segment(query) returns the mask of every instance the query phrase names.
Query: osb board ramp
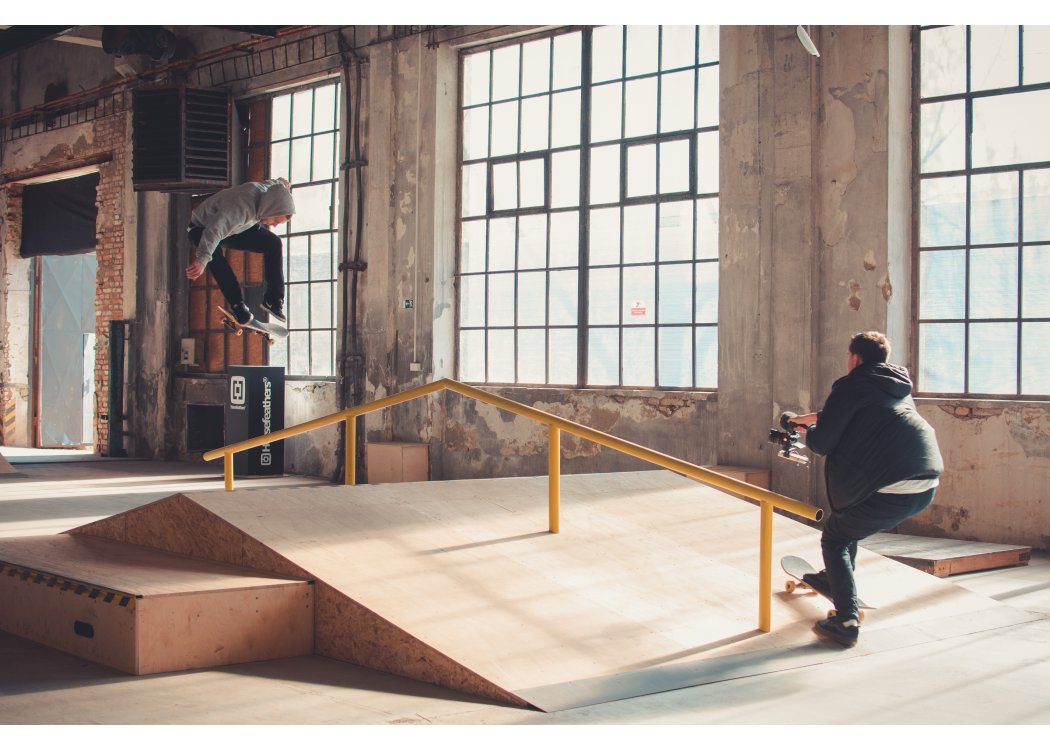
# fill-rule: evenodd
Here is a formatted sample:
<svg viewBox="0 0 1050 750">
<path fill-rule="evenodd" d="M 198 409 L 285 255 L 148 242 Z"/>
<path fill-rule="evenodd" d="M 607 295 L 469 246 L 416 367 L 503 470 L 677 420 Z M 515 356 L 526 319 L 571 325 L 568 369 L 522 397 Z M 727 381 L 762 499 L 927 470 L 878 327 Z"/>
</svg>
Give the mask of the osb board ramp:
<svg viewBox="0 0 1050 750">
<path fill-rule="evenodd" d="M 1031 557 L 1031 547 L 1020 545 L 1008 545 L 886 533 L 881 533 L 868 538 L 861 543 L 867 549 L 938 577 L 1011 566 L 1027 565 Z"/>
<path fill-rule="evenodd" d="M 261 576 L 254 571 L 89 536 L 53 535 L 0 539 L 0 629 L 132 674 L 148 674 L 310 654 L 313 649 L 313 594 L 307 581 Z"/>
<path fill-rule="evenodd" d="M 19 473 L 8 461 L 1 453 L 0 455 L 0 474 L 8 474 Z"/>
<path fill-rule="evenodd" d="M 266 570 L 297 569 L 317 580 L 316 649 L 320 653 L 477 694 L 550 710 L 566 702 L 550 685 L 632 683 L 622 676 L 651 669 L 644 692 L 679 688 L 674 668 L 735 655 L 756 675 L 776 668 L 762 655 L 813 643 L 812 624 L 829 606 L 822 598 L 779 592 L 772 597 L 773 632 L 757 631 L 759 510 L 754 506 L 669 471 L 562 476 L 561 534 L 547 533 L 547 477 L 538 477 L 283 490 L 189 493 L 79 529 L 79 533 L 124 534 L 130 541 L 246 562 Z M 862 595 L 880 608 L 865 626 L 865 634 L 951 616 L 966 616 L 1004 606 L 862 549 L 857 558 Z M 775 564 L 783 554 L 802 555 L 819 565 L 819 531 L 778 514 L 774 516 Z M 781 588 L 784 576 L 776 568 L 773 586 Z"/>
</svg>

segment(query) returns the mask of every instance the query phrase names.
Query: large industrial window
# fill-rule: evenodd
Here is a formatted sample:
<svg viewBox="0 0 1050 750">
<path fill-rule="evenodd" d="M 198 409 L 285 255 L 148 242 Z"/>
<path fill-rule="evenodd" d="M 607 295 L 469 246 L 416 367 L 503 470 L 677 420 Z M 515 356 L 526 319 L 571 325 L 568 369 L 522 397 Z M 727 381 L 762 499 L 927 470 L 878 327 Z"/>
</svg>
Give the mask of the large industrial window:
<svg viewBox="0 0 1050 750">
<path fill-rule="evenodd" d="M 285 366 L 288 375 L 322 377 L 335 376 L 337 313 L 338 222 L 339 218 L 338 164 L 340 83 L 330 82 L 272 97 L 270 118 L 270 176 L 288 178 L 296 205 L 296 213 L 289 222 L 276 229 L 282 233 L 285 248 L 286 310 L 289 337 L 271 347 L 270 365 Z"/>
<path fill-rule="evenodd" d="M 458 377 L 470 382 L 713 389 L 717 384 L 719 28 L 678 26 L 610 26 L 576 31 L 465 53 L 462 59 L 461 209 L 458 279 Z"/>
<path fill-rule="evenodd" d="M 1045 134 L 1050 115 L 1050 27 L 1009 26 L 983 27 L 954 26 L 921 28 L 919 76 L 920 130 L 918 141 L 919 196 L 918 387 L 924 393 L 1022 397 L 1050 395 L 1050 213 L 1050 141 Z"/>
</svg>

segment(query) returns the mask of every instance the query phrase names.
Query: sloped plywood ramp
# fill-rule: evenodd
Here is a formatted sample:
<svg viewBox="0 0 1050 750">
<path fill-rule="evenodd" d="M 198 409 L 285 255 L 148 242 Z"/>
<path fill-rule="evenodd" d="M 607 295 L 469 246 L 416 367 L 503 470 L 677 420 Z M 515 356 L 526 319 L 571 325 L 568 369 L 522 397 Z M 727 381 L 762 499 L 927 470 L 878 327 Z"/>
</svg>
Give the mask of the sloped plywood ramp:
<svg viewBox="0 0 1050 750">
<path fill-rule="evenodd" d="M 773 633 L 757 631 L 759 510 L 753 505 L 668 471 L 562 476 L 561 534 L 547 534 L 547 477 L 273 490 L 246 490 L 179 495 L 72 531 L 105 537 L 317 581 L 315 649 L 317 653 L 507 702 L 554 710 L 683 687 L 725 674 L 735 677 L 785 668 L 773 655 L 791 651 L 793 667 L 842 657 L 842 651 L 813 646 L 812 622 L 828 608 L 824 599 L 783 593 L 773 595 Z M 995 627 L 1026 615 L 863 550 L 857 559 L 864 598 L 880 607 L 864 627 L 866 633 L 965 615 L 969 627 L 980 627 L 982 613 L 992 609 Z M 775 517 L 774 557 L 795 553 L 817 561 L 819 532 L 785 517 Z M 935 626 L 921 637 L 938 638 Z"/>
</svg>

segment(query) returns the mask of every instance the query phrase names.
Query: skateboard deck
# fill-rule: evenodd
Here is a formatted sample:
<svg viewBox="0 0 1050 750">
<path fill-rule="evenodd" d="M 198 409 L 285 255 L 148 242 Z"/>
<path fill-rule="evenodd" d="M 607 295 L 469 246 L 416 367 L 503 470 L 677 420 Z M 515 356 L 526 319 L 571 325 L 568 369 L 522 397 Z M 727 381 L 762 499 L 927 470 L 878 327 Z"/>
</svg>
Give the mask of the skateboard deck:
<svg viewBox="0 0 1050 750">
<path fill-rule="evenodd" d="M 813 591 L 831 601 L 830 591 L 815 587 L 802 579 L 804 575 L 818 573 L 811 564 L 803 558 L 795 556 L 786 556 L 781 559 L 781 565 L 784 571 L 791 577 L 786 581 L 785 588 L 787 592 L 792 593 L 799 589 Z M 867 604 L 858 597 L 858 605 L 861 610 L 868 609 L 875 609 L 875 607 Z M 864 612 L 860 611 L 858 619 L 864 620 Z M 835 610 L 831 609 L 828 614 L 829 617 L 834 615 Z"/>
<path fill-rule="evenodd" d="M 218 306 L 220 313 L 224 316 L 223 323 L 229 330 L 235 331 L 238 336 L 242 335 L 245 330 L 264 337 L 271 346 L 277 338 L 283 339 L 289 335 L 286 327 L 277 323 L 261 320 L 254 318 L 246 325 L 240 324 L 232 314 L 222 306 Z"/>
</svg>

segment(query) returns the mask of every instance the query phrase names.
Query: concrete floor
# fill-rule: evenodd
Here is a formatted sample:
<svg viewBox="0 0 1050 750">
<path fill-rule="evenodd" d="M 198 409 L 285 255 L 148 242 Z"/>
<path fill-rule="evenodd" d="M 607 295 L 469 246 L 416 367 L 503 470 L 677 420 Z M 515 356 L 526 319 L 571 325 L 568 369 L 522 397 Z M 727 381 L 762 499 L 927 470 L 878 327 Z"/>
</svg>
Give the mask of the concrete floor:
<svg viewBox="0 0 1050 750">
<path fill-rule="evenodd" d="M 264 744 L 287 735 L 257 728 L 263 725 L 355 727 L 422 725 L 513 727 L 528 725 L 616 727 L 615 742 L 626 725 L 707 728 L 728 725 L 755 729 L 783 725 L 873 725 L 850 746 L 886 736 L 877 729 L 913 725 L 947 725 L 969 742 L 974 725 L 1043 725 L 1050 721 L 1050 557 L 1037 552 L 1028 566 L 956 576 L 951 582 L 1019 609 L 1044 616 L 1030 623 L 830 662 L 555 713 L 544 713 L 490 704 L 447 690 L 315 656 L 136 678 L 0 632 L 0 725 L 31 725 L 257 725 L 251 736 Z M 170 495 L 175 487 L 222 490 L 221 466 L 125 460 L 24 463 L 34 457 L 4 453 L 19 472 L 0 476 L 0 537 L 54 533 Z M 841 741 L 824 732 L 797 732 L 770 736 L 780 743 L 790 737 L 809 746 Z M 238 480 L 238 486 L 323 483 L 309 478 L 289 477 L 279 480 Z"/>
</svg>

